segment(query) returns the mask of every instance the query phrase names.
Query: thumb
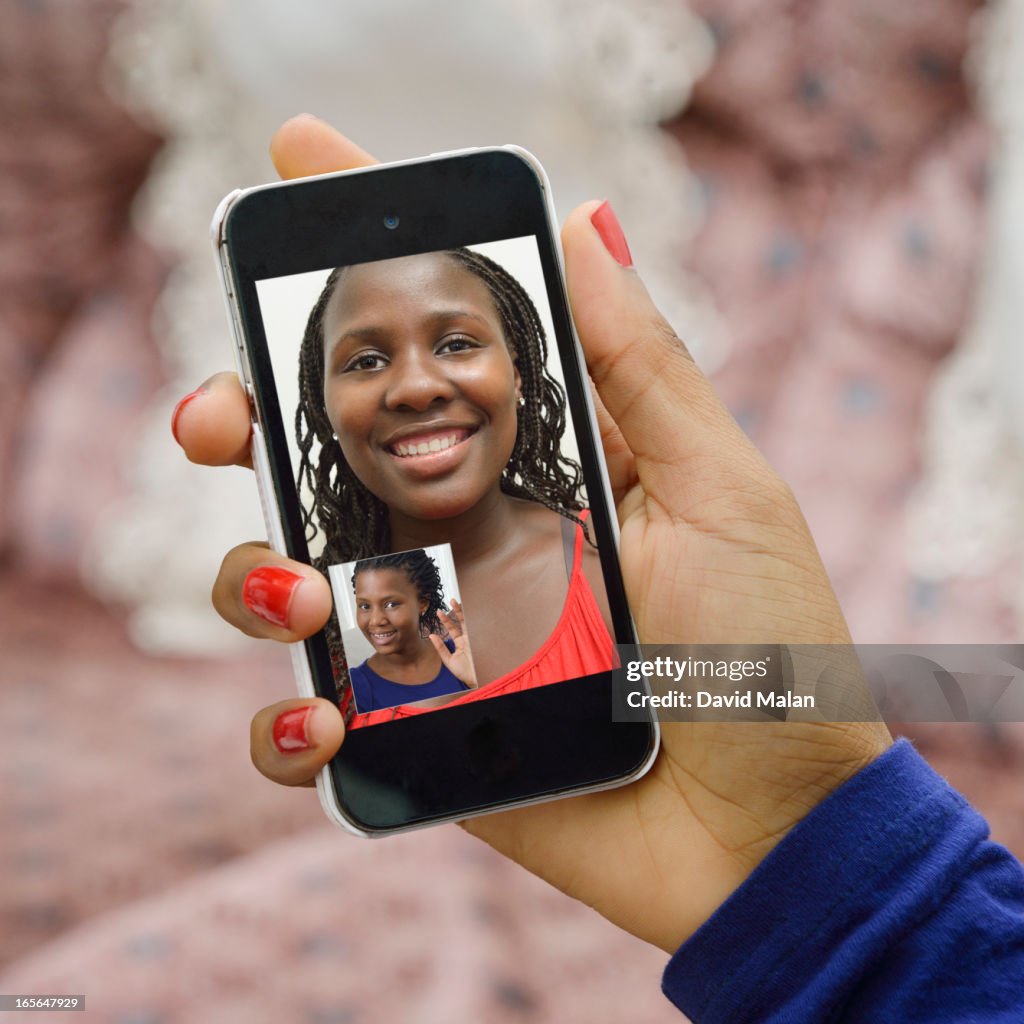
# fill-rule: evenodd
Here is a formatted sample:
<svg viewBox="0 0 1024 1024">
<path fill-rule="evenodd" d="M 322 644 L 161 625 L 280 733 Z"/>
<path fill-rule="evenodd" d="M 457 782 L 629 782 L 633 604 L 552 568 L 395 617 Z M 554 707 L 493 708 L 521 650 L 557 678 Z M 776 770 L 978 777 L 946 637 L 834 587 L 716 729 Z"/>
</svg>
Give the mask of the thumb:
<svg viewBox="0 0 1024 1024">
<path fill-rule="evenodd" d="M 574 210 L 565 223 L 562 235 L 569 300 L 589 370 L 601 401 L 636 459 L 636 472 L 648 494 L 668 498 L 689 482 L 714 480 L 716 471 L 727 465 L 734 471 L 749 460 L 762 461 L 686 349 L 654 305 L 633 264 L 622 230 L 608 203 L 590 202 Z"/>
</svg>

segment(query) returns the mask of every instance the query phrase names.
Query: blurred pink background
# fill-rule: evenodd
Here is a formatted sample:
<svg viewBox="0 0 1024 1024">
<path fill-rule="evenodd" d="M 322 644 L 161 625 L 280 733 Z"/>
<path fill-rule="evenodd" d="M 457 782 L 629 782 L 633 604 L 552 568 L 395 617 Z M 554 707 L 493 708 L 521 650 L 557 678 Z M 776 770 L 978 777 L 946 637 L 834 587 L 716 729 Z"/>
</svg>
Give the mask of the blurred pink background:
<svg viewBox="0 0 1024 1024">
<path fill-rule="evenodd" d="M 255 490 L 237 469 L 241 497 L 203 497 L 207 476 L 183 464 L 166 427 L 172 402 L 229 357 L 209 254 L 195 257 L 194 285 L 204 295 L 191 349 L 174 348 L 164 288 L 193 266 L 160 212 L 203 252 L 213 197 L 273 174 L 263 150 L 275 117 L 308 106 L 351 131 L 329 69 L 283 112 L 229 66 L 240 43 L 267 46 L 276 15 L 262 2 L 225 37 L 236 3 L 169 5 L 93 0 L 67 5 L 2 0 L 0 191 L 0 707 L 5 739 L 0 826 L 0 992 L 85 992 L 90 1019 L 118 1024 L 197 1022 L 677 1021 L 657 988 L 664 958 L 450 827 L 372 844 L 343 835 L 324 822 L 313 792 L 276 789 L 248 764 L 247 722 L 258 707 L 294 693 L 287 651 L 237 642 L 202 617 L 218 561 L 184 525 L 199 506 L 223 536 L 245 539 L 238 504 L 255 506 Z M 619 115 L 655 153 L 666 148 L 667 187 L 693 198 L 666 248 L 678 244 L 678 261 L 659 270 L 719 324 L 701 351 L 726 402 L 800 498 L 858 642 L 1007 642 L 1019 639 L 1020 552 L 998 548 L 984 572 L 922 575 L 910 535 L 912 498 L 927 467 L 925 439 L 935 383 L 969 331 L 985 243 L 994 137 L 963 67 L 982 4 L 961 0 L 909 5 L 697 0 L 669 46 L 660 35 L 658 59 L 685 72 L 679 96 L 644 124 L 624 99 Z M 909 730 L 924 754 L 990 817 L 995 837 L 1024 852 L 1024 734 L 1018 726 L 921 725 Z M 575 29 L 582 16 L 618 27 L 622 12 L 564 2 L 543 53 L 575 43 L 574 58 L 594 76 L 615 57 Z M 434 12 L 526 73 L 510 43 L 455 1 Z M 605 142 L 614 131 L 606 98 L 588 115 L 568 100 L 562 116 Z M 617 179 L 608 158 L 619 213 L 654 203 L 639 177 Z M 520 123 L 521 142 L 547 161 L 544 118 Z M 673 4 L 650 2 L 632 16 L 675 26 Z M 182 77 L 143 80 L 174 51 Z M 656 233 L 635 214 L 641 251 L 659 252 Z M 205 69 L 189 57 L 205 31 L 215 40 Z M 314 45 L 309 36 L 276 42 L 283 56 Z M 397 39 L 416 5 L 395 2 Z M 156 492 L 160 515 L 131 511 Z M 384 123 L 396 156 L 413 155 Z M 565 172 L 569 196 L 590 182 Z M 157 88 L 164 118 L 146 114 Z M 571 156 L 552 152 L 554 165 L 572 168 Z M 148 216 L 132 210 L 148 189 Z M 477 67 L 474 86 L 495 88 Z M 374 109 L 372 87 L 357 102 Z"/>
</svg>

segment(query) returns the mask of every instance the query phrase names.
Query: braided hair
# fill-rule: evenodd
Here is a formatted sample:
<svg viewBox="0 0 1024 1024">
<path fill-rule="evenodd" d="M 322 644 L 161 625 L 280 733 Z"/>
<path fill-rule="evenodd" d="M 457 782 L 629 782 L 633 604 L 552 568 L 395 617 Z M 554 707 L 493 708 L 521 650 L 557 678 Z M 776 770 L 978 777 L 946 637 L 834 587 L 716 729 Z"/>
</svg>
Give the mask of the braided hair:
<svg viewBox="0 0 1024 1024">
<path fill-rule="evenodd" d="M 423 549 L 415 549 L 404 552 L 377 556 L 356 563 L 351 579 L 354 591 L 359 574 L 367 571 L 389 569 L 402 570 L 415 589 L 419 600 L 426 602 L 427 607 L 419 616 L 420 629 L 427 634 L 435 633 L 444 637 L 448 634 L 439 621 L 438 613 L 448 611 L 444 600 L 441 578 L 436 563 Z"/>
<path fill-rule="evenodd" d="M 523 404 L 519 410 L 515 445 L 500 481 L 501 490 L 514 497 L 534 501 L 580 524 L 582 473 L 579 465 L 561 453 L 561 441 L 566 425 L 566 399 L 563 390 L 547 371 L 547 339 L 535 306 L 519 282 L 500 265 L 478 253 L 460 247 L 443 253 L 485 283 L 494 301 L 508 348 L 520 376 Z M 362 483 L 349 466 L 333 434 L 324 401 L 324 348 L 323 321 L 328 303 L 345 268 L 333 270 L 308 319 L 299 357 L 299 402 L 294 423 L 300 455 L 298 486 L 306 485 L 314 498 L 302 514 L 309 541 L 322 531 L 325 545 L 317 567 L 371 557 L 387 551 L 390 545 L 389 520 L 387 506 Z"/>
</svg>

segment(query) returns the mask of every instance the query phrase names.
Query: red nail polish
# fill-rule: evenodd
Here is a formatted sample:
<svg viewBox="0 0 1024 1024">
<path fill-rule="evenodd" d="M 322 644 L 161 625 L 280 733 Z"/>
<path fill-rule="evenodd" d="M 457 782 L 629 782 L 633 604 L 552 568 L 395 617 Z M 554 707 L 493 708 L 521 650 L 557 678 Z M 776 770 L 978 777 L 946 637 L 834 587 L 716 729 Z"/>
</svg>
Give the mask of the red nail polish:
<svg viewBox="0 0 1024 1024">
<path fill-rule="evenodd" d="M 308 749 L 312 746 L 307 733 L 307 728 L 310 717 L 314 709 L 312 705 L 291 709 L 278 715 L 274 722 L 272 733 L 274 745 L 281 754 L 289 754 Z"/>
<path fill-rule="evenodd" d="M 180 439 L 178 435 L 178 421 L 181 413 L 185 406 L 198 396 L 206 393 L 206 388 L 201 386 L 194 391 L 182 398 L 175 407 L 172 414 L 171 427 L 172 433 L 176 441 L 180 444 Z"/>
<path fill-rule="evenodd" d="M 591 221 L 609 252 L 622 267 L 632 267 L 633 263 L 630 251 L 620 224 L 607 199 L 595 210 L 591 217 Z"/>
<path fill-rule="evenodd" d="M 267 566 L 252 570 L 246 577 L 242 594 L 244 603 L 252 612 L 266 621 L 278 626 L 287 627 L 289 620 L 289 609 L 295 593 L 305 578 L 282 568 Z"/>
</svg>

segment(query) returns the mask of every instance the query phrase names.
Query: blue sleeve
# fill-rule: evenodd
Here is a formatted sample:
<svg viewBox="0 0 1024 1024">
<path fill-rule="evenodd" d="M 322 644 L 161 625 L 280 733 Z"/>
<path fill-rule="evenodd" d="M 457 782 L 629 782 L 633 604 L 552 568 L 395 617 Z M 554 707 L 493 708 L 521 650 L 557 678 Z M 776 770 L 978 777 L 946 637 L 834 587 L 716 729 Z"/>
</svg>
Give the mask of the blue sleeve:
<svg viewBox="0 0 1024 1024">
<path fill-rule="evenodd" d="M 663 975 L 663 992 L 697 1024 L 782 1024 L 922 1022 L 1024 1022 L 1024 871 L 1007 849 L 989 841 L 986 822 L 921 759 L 907 741 L 901 741 L 825 800 L 775 848 L 752 875 L 675 954 Z"/>
</svg>

